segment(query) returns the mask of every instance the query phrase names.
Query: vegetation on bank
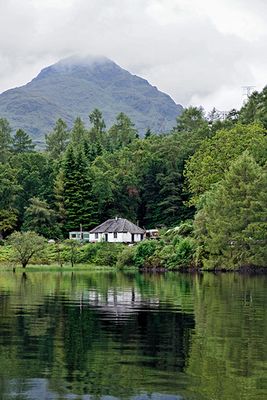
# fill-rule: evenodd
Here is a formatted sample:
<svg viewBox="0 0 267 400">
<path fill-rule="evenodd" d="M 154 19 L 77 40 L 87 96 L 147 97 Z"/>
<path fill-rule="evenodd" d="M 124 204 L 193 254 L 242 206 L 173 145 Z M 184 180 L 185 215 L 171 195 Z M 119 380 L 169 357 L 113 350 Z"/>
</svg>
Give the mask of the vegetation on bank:
<svg viewBox="0 0 267 400">
<path fill-rule="evenodd" d="M 101 112 L 95 109 L 90 115 L 91 128 L 87 130 L 79 117 L 70 131 L 64 121 L 58 120 L 53 131 L 46 135 L 46 152 L 36 152 L 30 138 L 24 131 L 20 130 L 12 137 L 9 122 L 0 118 L 0 237 L 12 244 L 13 251 L 10 259 L 8 247 L 1 246 L 0 257 L 5 261 L 15 260 L 25 266 L 31 261 L 45 264 L 69 262 L 73 266 L 78 263 L 88 263 L 122 267 L 132 265 L 139 268 L 165 268 L 170 270 L 194 268 L 217 269 L 237 269 L 244 266 L 266 267 L 267 254 L 267 197 L 266 161 L 267 157 L 266 121 L 267 107 L 267 87 L 260 93 L 254 93 L 240 112 L 232 110 L 222 122 L 214 110 L 207 118 L 201 109 L 190 107 L 177 119 L 177 124 L 169 134 L 157 136 L 149 130 L 144 138 L 140 138 L 133 124 L 125 114 L 119 114 L 115 124 L 107 131 Z M 87 230 L 115 215 L 127 218 L 146 228 L 162 228 L 160 240 L 156 241 L 147 240 L 133 247 L 104 243 L 80 246 L 74 241 L 64 241 L 70 230 L 77 230 L 81 225 Z M 46 246 L 43 251 L 37 250 L 23 261 L 12 239 L 19 236 L 15 232 L 32 232 L 48 239 L 54 238 L 57 244 Z"/>
</svg>

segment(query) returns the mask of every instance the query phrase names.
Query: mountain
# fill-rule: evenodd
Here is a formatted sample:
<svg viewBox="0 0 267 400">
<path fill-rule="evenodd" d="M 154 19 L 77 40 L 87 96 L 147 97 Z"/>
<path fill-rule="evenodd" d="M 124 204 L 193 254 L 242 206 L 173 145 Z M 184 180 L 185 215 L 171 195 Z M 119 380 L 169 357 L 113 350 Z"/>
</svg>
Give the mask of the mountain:
<svg viewBox="0 0 267 400">
<path fill-rule="evenodd" d="M 89 124 L 88 114 L 96 107 L 102 111 L 107 127 L 111 126 L 114 122 L 116 115 L 120 112 L 126 113 L 132 120 L 142 135 L 148 128 L 156 132 L 165 132 L 171 129 L 175 124 L 177 116 L 181 114 L 183 107 L 175 103 L 169 96 L 150 84 L 144 79 L 130 73 L 105 57 L 70 57 L 41 70 L 37 77 L 24 86 L 8 90 L 0 94 L 0 116 L 8 119 L 14 130 L 21 128 L 31 135 L 36 141 L 43 140 L 45 134 L 51 131 L 57 119 L 62 117 L 71 127 L 75 118 L 79 115 L 88 126 Z"/>
</svg>

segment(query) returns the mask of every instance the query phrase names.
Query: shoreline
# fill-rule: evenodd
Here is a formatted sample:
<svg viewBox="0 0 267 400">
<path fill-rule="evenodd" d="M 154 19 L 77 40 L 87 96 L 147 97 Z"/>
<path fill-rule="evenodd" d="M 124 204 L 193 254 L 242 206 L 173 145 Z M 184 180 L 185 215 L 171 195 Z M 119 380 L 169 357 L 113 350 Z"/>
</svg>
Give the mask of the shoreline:
<svg viewBox="0 0 267 400">
<path fill-rule="evenodd" d="M 177 273 L 188 274 L 196 274 L 211 273 L 216 275 L 230 273 L 236 273 L 246 275 L 263 275 L 267 274 L 267 267 L 257 267 L 253 266 L 247 267 L 243 267 L 236 269 L 216 268 L 212 269 L 194 268 L 185 268 L 169 270 L 166 268 L 161 267 L 149 268 L 140 268 L 127 266 L 120 268 L 113 266 L 89 264 L 78 264 L 73 266 L 69 265 L 57 266 L 59 265 L 35 264 L 30 264 L 24 268 L 21 265 L 11 266 L 0 262 L 0 272 L 11 272 L 15 273 L 20 271 L 23 272 L 135 272 L 153 274 Z"/>
</svg>

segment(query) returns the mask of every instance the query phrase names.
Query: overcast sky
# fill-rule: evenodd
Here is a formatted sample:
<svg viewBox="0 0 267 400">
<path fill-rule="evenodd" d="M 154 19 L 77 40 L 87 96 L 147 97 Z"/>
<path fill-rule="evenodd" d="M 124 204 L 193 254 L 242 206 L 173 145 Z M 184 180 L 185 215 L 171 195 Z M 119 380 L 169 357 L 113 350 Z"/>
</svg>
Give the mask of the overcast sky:
<svg viewBox="0 0 267 400">
<path fill-rule="evenodd" d="M 97 54 L 107 56 L 131 72 L 145 78 L 161 90 L 171 95 L 176 102 L 185 105 L 203 105 L 208 111 L 214 106 L 221 110 L 228 110 L 234 107 L 239 108 L 242 102 L 242 86 L 253 85 L 260 91 L 267 83 L 267 44 L 267 0 L 0 0 L 0 92 L 26 83 L 36 75 L 40 69 L 72 54 Z"/>
</svg>

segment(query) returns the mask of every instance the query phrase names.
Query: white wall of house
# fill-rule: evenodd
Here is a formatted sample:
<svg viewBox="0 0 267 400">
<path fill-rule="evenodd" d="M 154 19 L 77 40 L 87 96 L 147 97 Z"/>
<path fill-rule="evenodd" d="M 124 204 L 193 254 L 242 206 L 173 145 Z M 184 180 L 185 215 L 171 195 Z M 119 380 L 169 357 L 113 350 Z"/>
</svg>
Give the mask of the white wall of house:
<svg viewBox="0 0 267 400">
<path fill-rule="evenodd" d="M 107 234 L 101 233 L 96 234 L 94 233 L 90 233 L 90 242 L 96 242 L 107 241 L 113 243 L 131 243 L 132 241 L 132 234 L 128 232 L 126 233 L 118 232 L 117 234 L 111 233 L 105 233 Z M 138 242 L 142 241 L 141 234 L 134 234 L 133 242 Z"/>
</svg>

